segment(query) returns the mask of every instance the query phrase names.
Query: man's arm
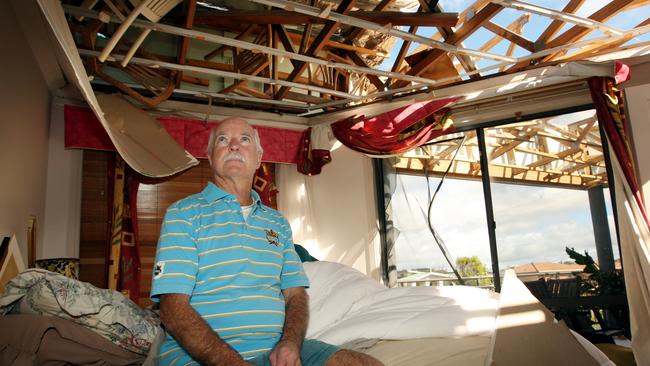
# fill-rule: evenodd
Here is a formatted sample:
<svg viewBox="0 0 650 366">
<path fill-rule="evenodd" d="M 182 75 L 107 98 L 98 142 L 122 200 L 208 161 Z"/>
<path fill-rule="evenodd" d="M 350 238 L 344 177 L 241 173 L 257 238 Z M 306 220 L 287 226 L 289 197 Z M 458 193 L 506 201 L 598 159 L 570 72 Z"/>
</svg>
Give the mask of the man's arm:
<svg viewBox="0 0 650 366">
<path fill-rule="evenodd" d="M 270 360 L 273 366 L 301 366 L 300 351 L 305 336 L 308 323 L 308 296 L 304 287 L 295 287 L 283 290 L 285 301 L 285 319 L 282 338 L 270 355 Z"/>
<path fill-rule="evenodd" d="M 160 318 L 166 329 L 192 358 L 202 365 L 229 366 L 238 366 L 251 365 L 242 359 L 240 355 L 221 339 L 192 307 L 189 303 L 189 296 L 182 294 L 162 294 L 160 298 Z"/>
</svg>

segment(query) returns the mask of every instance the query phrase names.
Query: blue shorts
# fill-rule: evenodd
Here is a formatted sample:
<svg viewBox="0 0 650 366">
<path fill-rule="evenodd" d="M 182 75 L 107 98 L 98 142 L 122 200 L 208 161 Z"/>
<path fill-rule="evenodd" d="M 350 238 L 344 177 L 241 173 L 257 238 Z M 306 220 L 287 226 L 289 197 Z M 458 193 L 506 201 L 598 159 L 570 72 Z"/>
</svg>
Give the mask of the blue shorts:
<svg viewBox="0 0 650 366">
<path fill-rule="evenodd" d="M 303 366 L 323 366 L 335 352 L 337 352 L 341 348 L 313 339 L 306 339 L 303 343 L 300 354 L 302 363 Z M 248 360 L 245 360 L 255 366 L 271 366 L 269 358 L 269 354 L 264 354 Z"/>
</svg>

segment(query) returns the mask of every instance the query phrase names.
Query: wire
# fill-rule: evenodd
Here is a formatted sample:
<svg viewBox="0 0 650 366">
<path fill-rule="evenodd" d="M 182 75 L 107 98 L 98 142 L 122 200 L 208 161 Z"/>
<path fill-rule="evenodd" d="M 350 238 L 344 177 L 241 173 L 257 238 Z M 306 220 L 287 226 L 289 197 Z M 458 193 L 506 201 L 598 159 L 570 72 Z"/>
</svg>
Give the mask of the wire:
<svg viewBox="0 0 650 366">
<path fill-rule="evenodd" d="M 452 157 L 448 166 L 440 180 L 432 197 L 430 193 L 429 174 L 428 169 L 425 168 L 425 176 L 427 184 L 427 189 L 429 201 L 428 209 L 426 214 L 424 213 L 429 229 L 433 236 L 435 241 L 442 253 L 444 258 L 450 266 L 453 272 L 461 285 L 464 285 L 464 281 L 457 270 L 455 265 L 451 258 L 451 255 L 442 238 L 432 224 L 431 219 L 432 205 L 445 179 L 449 172 L 458 153 L 466 141 L 466 136 L 451 140 L 461 140 L 457 148 Z"/>
</svg>

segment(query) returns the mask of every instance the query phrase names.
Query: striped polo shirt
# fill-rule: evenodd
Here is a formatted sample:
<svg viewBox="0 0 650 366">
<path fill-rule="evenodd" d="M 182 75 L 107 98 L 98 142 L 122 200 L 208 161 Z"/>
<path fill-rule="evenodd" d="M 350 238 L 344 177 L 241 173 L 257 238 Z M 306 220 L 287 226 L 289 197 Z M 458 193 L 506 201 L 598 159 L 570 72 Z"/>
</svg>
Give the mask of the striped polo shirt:
<svg viewBox="0 0 650 366">
<path fill-rule="evenodd" d="M 302 264 L 294 249 L 290 225 L 280 213 L 262 204 L 257 193 L 251 192 L 254 203 L 248 220 L 244 219 L 240 205 L 234 196 L 209 183 L 203 191 L 176 202 L 168 208 L 162 225 L 155 260 L 151 292 L 151 300 L 158 301 L 159 295 L 169 293 L 188 294 L 193 307 L 219 336 L 246 359 L 270 351 L 281 337 L 285 313 L 285 302 L 281 291 L 288 288 L 309 286 Z M 191 359 L 169 334 L 161 347 L 161 364 L 183 365 L 192 363 Z"/>
</svg>

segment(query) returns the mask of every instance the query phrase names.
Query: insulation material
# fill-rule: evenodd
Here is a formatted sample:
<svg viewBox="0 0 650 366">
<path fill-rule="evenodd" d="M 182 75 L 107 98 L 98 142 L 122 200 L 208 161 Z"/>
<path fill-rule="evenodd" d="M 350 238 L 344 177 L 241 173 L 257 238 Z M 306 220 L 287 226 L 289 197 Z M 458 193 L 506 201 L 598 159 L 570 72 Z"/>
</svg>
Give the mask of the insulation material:
<svg viewBox="0 0 650 366">
<path fill-rule="evenodd" d="M 104 120 L 103 124 L 116 148 L 125 161 L 135 170 L 146 176 L 157 177 L 162 177 L 171 175 L 198 164 L 195 158 L 179 146 L 176 142 L 155 119 L 142 110 L 134 106 L 119 95 L 97 95 L 98 102 L 104 114 L 100 120 Z"/>
<path fill-rule="evenodd" d="M 195 158 L 177 145 L 158 124 L 153 118 L 146 116 L 143 111 L 139 110 L 123 100 L 119 101 L 113 97 L 99 101 L 94 94 L 81 59 L 78 54 L 63 11 L 60 2 L 51 0 L 39 0 L 38 2 L 59 43 L 60 48 L 63 52 L 59 60 L 68 79 L 78 88 L 106 131 L 117 150 L 124 159 L 133 169 L 146 176 L 153 177 L 163 177 L 175 174 L 198 164 Z M 105 115 L 103 108 L 111 109 Z"/>
</svg>

